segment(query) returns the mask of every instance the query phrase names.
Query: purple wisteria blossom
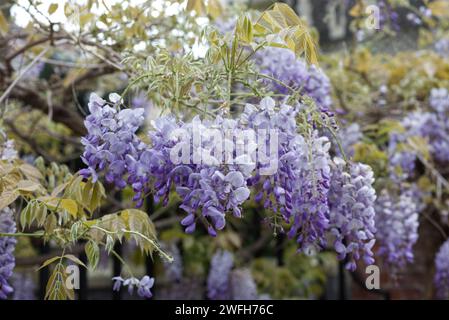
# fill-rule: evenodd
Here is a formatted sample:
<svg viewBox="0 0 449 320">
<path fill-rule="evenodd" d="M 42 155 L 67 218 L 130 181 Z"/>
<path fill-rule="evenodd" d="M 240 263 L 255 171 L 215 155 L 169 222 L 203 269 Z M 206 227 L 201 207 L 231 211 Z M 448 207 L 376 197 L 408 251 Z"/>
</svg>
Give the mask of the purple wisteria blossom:
<svg viewBox="0 0 449 320">
<path fill-rule="evenodd" d="M 243 162 L 239 162 L 237 158 L 235 163 L 224 163 L 219 159 L 219 155 L 223 155 L 222 145 L 218 144 L 208 130 L 213 128 L 219 132 L 236 129 L 236 121 L 222 118 L 218 116 L 214 121 L 202 121 L 199 117 L 195 117 L 192 122 L 176 124 L 170 117 L 158 119 L 155 123 L 156 130 L 149 133 L 153 143 L 153 148 L 148 152 L 153 155 L 151 163 L 158 162 L 158 171 L 154 172 L 155 199 L 167 203 L 170 190 L 173 184 L 182 201 L 180 208 L 187 212 L 187 216 L 181 221 L 187 233 L 194 233 L 199 213 L 203 223 L 206 223 L 209 234 L 215 236 L 217 230 L 223 229 L 226 223 L 225 216 L 228 211 L 237 217 L 241 216 L 241 204 L 248 199 L 250 193 L 246 182 L 252 171 L 253 165 Z M 178 155 L 178 150 L 188 150 L 187 163 L 180 162 L 176 164 L 171 160 Z M 198 143 L 191 140 L 196 131 L 200 135 Z M 225 139 L 224 144 L 233 144 L 231 140 Z M 179 135 L 174 134 L 176 131 Z"/>
<path fill-rule="evenodd" d="M 346 127 L 339 130 L 338 134 L 338 138 L 340 139 L 343 150 L 347 156 L 352 157 L 354 154 L 354 145 L 358 143 L 362 140 L 363 136 L 363 132 L 362 132 L 359 123 L 353 123 Z M 336 152 L 340 157 L 342 156 L 340 150 L 336 147 Z"/>
<path fill-rule="evenodd" d="M 14 288 L 14 291 L 12 299 L 15 300 L 37 300 L 36 293 L 36 284 L 31 273 L 29 272 L 15 272 L 11 278 L 12 287 Z"/>
<path fill-rule="evenodd" d="M 170 244 L 165 243 L 161 243 L 161 248 L 170 254 L 173 258 L 173 262 L 169 262 L 163 259 L 164 268 L 166 276 L 170 281 L 174 281 L 178 282 L 182 279 L 183 271 L 183 262 L 181 253 L 178 247 L 175 243 L 168 243 Z"/>
<path fill-rule="evenodd" d="M 10 277 L 13 275 L 13 270 L 15 266 L 15 261 L 14 252 L 17 241 L 14 237 L 8 237 L 0 236 L 0 299 L 5 299 L 14 291 L 12 287 L 9 282 Z M 0 211 L 0 233 L 16 233 L 16 224 L 14 219 L 14 215 L 13 210 L 7 207 Z"/>
<path fill-rule="evenodd" d="M 335 237 L 334 246 L 340 260 L 348 257 L 346 268 L 352 271 L 356 269 L 355 259 L 363 258 L 364 262 L 369 265 L 374 263 L 372 248 L 375 242 L 374 233 L 376 232 L 375 223 L 375 214 L 374 205 L 376 197 L 375 191 L 372 185 L 374 181 L 372 169 L 368 166 L 360 163 L 347 163 L 343 160 L 339 158 L 335 158 L 332 164 L 332 176 L 329 199 L 330 205 L 330 232 Z"/>
<path fill-rule="evenodd" d="M 230 299 L 231 295 L 230 288 L 230 276 L 231 270 L 234 264 L 234 259 L 232 253 L 223 250 L 219 250 L 213 255 L 210 266 L 209 273 L 207 281 L 207 297 L 212 300 L 221 300 Z"/>
<path fill-rule="evenodd" d="M 233 300 L 257 300 L 258 298 L 257 287 L 255 282 L 249 269 L 236 269 L 231 272 L 230 280 L 231 294 Z"/>
<path fill-rule="evenodd" d="M 317 104 L 321 111 L 328 112 L 332 104 L 331 93 L 331 87 L 329 78 L 317 67 L 313 65 L 308 66 L 306 62 L 297 58 L 291 50 L 281 48 L 269 47 L 258 51 L 255 55 L 255 63 L 262 74 L 272 77 L 282 82 L 283 84 L 269 79 L 265 79 L 265 83 L 267 83 L 275 93 L 292 94 L 289 89 L 284 84 L 312 98 Z"/>
<path fill-rule="evenodd" d="M 86 117 L 85 124 L 88 132 L 87 136 L 81 139 L 82 144 L 86 147 L 81 159 L 89 167 L 80 171 L 85 178 L 92 176 L 94 182 L 98 179 L 97 172 L 105 171 L 106 182 L 113 183 L 120 189 L 124 188 L 127 184 L 131 185 L 136 193 L 134 198 L 137 202 L 137 206 L 141 206 L 143 202 L 143 195 L 148 191 L 144 186 L 148 181 L 149 169 L 144 165 L 147 161 L 146 145 L 137 137 L 136 133 L 144 119 L 143 115 L 144 109 L 127 109 L 119 110 L 119 106 L 121 98 L 116 94 L 109 95 L 110 104 L 93 93 L 90 97 L 89 104 L 90 115 Z"/>
<path fill-rule="evenodd" d="M 386 264 L 396 269 L 405 267 L 406 264 L 413 262 L 414 257 L 413 252 L 413 247 L 418 238 L 418 225 L 419 227 L 417 207 L 414 200 L 409 192 L 403 192 L 397 197 L 392 196 L 387 190 L 383 190 L 376 201 L 376 227 L 377 231 L 376 236 L 380 244 L 378 253 L 385 259 Z"/>
<path fill-rule="evenodd" d="M 435 50 L 440 56 L 445 57 L 449 57 L 449 38 L 443 38 L 441 39 L 435 43 L 434 48 L 435 46 Z"/>
<path fill-rule="evenodd" d="M 151 289 L 154 284 L 154 279 L 146 275 L 140 280 L 134 277 L 129 278 L 125 279 L 119 276 L 112 279 L 114 281 L 113 290 L 115 291 L 119 291 L 122 285 L 128 287 L 128 291 L 131 296 L 133 293 L 135 288 L 137 289 L 137 293 L 140 297 L 148 299 L 152 297 Z"/>
<path fill-rule="evenodd" d="M 434 281 L 436 288 L 436 296 L 440 299 L 449 299 L 449 240 L 446 240 L 440 248 L 435 258 L 435 272 Z"/>
</svg>

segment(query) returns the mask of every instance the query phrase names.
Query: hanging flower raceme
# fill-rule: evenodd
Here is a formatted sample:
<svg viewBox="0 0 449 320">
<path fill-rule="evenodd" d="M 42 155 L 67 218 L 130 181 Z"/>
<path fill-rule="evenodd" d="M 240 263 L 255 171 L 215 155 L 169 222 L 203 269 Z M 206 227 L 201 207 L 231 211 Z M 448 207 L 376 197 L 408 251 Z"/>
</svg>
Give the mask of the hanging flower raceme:
<svg viewBox="0 0 449 320">
<path fill-rule="evenodd" d="M 340 238 L 336 246 L 341 256 L 351 255 L 351 263 L 362 255 L 369 262 L 371 240 L 374 227 L 371 223 L 374 214 L 370 202 L 375 195 L 371 186 L 372 174 L 368 166 L 357 164 L 344 165 L 331 172 L 330 141 L 310 124 L 297 125 L 296 118 L 302 115 L 309 117 L 308 111 L 301 105 L 294 107 L 280 103 L 268 97 L 262 99 L 258 105 L 247 104 L 237 120 L 217 116 L 210 120 L 202 120 L 197 116 L 187 123 L 178 121 L 172 116 L 161 117 L 153 122 L 153 130 L 149 131 L 150 144 L 146 145 L 135 134 L 142 121 L 139 109 L 118 110 L 120 98 L 112 94 L 113 107 L 93 94 L 89 106 L 92 114 L 86 119 L 89 135 L 82 140 L 86 147 L 83 159 L 90 167 L 82 171 L 83 175 L 96 177 L 97 172 L 106 171 L 106 179 L 123 187 L 128 183 L 134 189 L 137 205 L 141 204 L 141 200 L 149 191 L 153 194 L 156 202 L 168 203 L 171 191 L 175 190 L 181 199 L 180 208 L 188 213 L 181 222 L 188 234 L 194 232 L 198 223 L 203 224 L 212 236 L 225 227 L 227 213 L 241 218 L 241 206 L 250 197 L 250 188 L 254 190 L 255 200 L 263 202 L 264 207 L 280 214 L 288 225 L 287 234 L 298 242 L 298 251 L 311 252 L 327 247 L 327 236 L 330 231 Z M 341 184 L 338 197 L 334 197 L 331 205 L 329 196 L 332 179 Z M 340 213 L 331 217 L 330 205 Z M 345 218 L 350 226 L 345 225 L 341 217 Z M 129 143 L 129 147 L 118 147 Z M 347 241 L 346 248 L 342 241 Z"/>
<path fill-rule="evenodd" d="M 341 128 L 338 132 L 338 137 L 341 141 L 341 143 L 343 150 L 347 156 L 353 156 L 355 151 L 353 146 L 358 143 L 362 140 L 363 136 L 363 132 L 362 132 L 359 123 L 353 123 L 345 128 Z M 336 148 L 336 152 L 340 158 L 343 156 L 338 148 Z"/>
<path fill-rule="evenodd" d="M 36 293 L 36 284 L 31 273 L 32 272 L 15 272 L 11 278 L 12 285 L 14 289 L 13 300 L 37 300 Z"/>
<path fill-rule="evenodd" d="M 322 112 L 328 113 L 329 116 L 334 116 L 330 109 L 332 103 L 331 94 L 331 88 L 330 81 L 323 71 L 314 65 L 308 66 L 306 62 L 297 58 L 291 50 L 273 47 L 269 47 L 258 51 L 255 56 L 255 63 L 263 75 L 274 78 L 274 80 L 268 79 L 264 80 L 271 88 L 274 92 L 289 95 L 293 93 L 289 89 L 299 90 L 300 93 L 308 96 L 314 100 Z"/>
<path fill-rule="evenodd" d="M 230 285 L 230 276 L 231 270 L 234 264 L 234 259 L 232 253 L 226 251 L 220 250 L 215 253 L 212 257 L 207 282 L 207 297 L 212 300 L 223 300 L 231 298 Z"/>
<path fill-rule="evenodd" d="M 412 262 L 414 258 L 413 251 L 413 247 L 418 238 L 418 214 L 416 204 L 410 193 L 405 191 L 400 194 L 398 198 L 394 198 L 387 190 L 383 190 L 376 202 L 376 227 L 377 231 L 376 236 L 380 244 L 379 255 L 383 256 L 387 264 L 395 268 L 403 268 L 408 263 Z"/>
<path fill-rule="evenodd" d="M 148 152 L 153 156 L 151 163 L 157 160 L 158 164 L 150 171 L 155 178 L 155 200 L 167 202 L 171 186 L 175 186 L 176 191 L 183 201 L 180 207 L 187 212 L 187 216 L 182 220 L 181 224 L 186 227 L 186 233 L 194 232 L 198 219 L 207 226 L 208 231 L 212 236 L 216 236 L 216 230 L 224 229 L 226 212 L 230 212 L 237 217 L 241 216 L 239 207 L 249 196 L 250 192 L 246 185 L 246 181 L 253 170 L 253 164 L 238 160 L 227 163 L 222 159 L 234 151 L 233 147 L 226 149 L 222 146 L 233 146 L 233 140 L 226 138 L 222 140 L 222 133 L 237 130 L 235 121 L 218 117 L 213 121 L 201 121 L 200 117 L 196 117 L 190 122 L 177 125 L 169 117 L 160 119 L 155 124 L 156 131 L 151 131 L 152 145 Z M 164 133 L 162 128 L 169 128 L 168 134 Z"/>
<path fill-rule="evenodd" d="M 375 242 L 374 233 L 376 232 L 375 223 L 375 214 L 374 205 L 376 197 L 375 191 L 372 185 L 374 181 L 372 169 L 368 166 L 360 163 L 347 163 L 343 160 L 339 158 L 335 158 L 332 164 L 332 177 L 329 195 L 330 209 L 330 217 L 329 221 L 331 234 L 335 237 L 334 246 L 340 260 L 348 257 L 346 268 L 352 271 L 356 268 L 355 260 L 362 258 L 367 265 L 374 263 L 372 248 Z"/>
<path fill-rule="evenodd" d="M 15 261 L 14 252 L 17 241 L 14 237 L 8 237 L 0 236 L 0 299 L 6 299 L 10 293 L 14 291 L 9 282 L 10 277 L 12 276 L 15 265 Z M 13 211 L 7 207 L 0 211 L 0 233 L 16 233 L 16 224 L 14 220 L 14 216 Z"/>
<path fill-rule="evenodd" d="M 15 237 L 6 237 L 0 235 L 0 299 L 6 299 L 10 293 L 14 291 L 9 282 L 10 277 L 13 275 L 13 270 L 15 266 L 15 261 L 14 252 L 17 241 Z M 0 233 L 6 233 L 11 234 L 16 232 L 16 225 L 14 216 L 14 212 L 10 207 L 6 207 L 0 211 Z M 11 162 L 17 158 L 17 152 L 14 147 L 14 141 L 12 140 L 5 139 L 5 142 L 0 147 L 0 160 Z M 1 130 L 0 132 L 6 139 L 6 136 Z"/>
<path fill-rule="evenodd" d="M 257 300 L 258 298 L 257 287 L 253 277 L 249 269 L 236 269 L 231 272 L 230 280 L 231 294 L 233 300 Z"/>
<path fill-rule="evenodd" d="M 291 237 L 295 237 L 300 251 L 307 252 L 311 250 L 320 249 L 326 247 L 326 235 L 329 225 L 329 208 L 328 195 L 330 184 L 330 157 L 329 155 L 330 143 L 326 137 L 318 137 L 315 131 L 308 142 L 299 135 L 296 140 L 298 144 L 295 147 L 296 150 L 305 150 L 300 157 L 293 158 L 297 172 L 297 179 L 293 189 L 293 223 L 291 228 L 287 234 Z"/>
<path fill-rule="evenodd" d="M 438 298 L 443 299 L 449 299 L 449 240 L 446 240 L 440 248 L 436 256 L 435 261 L 435 269 L 436 269 L 435 273 L 434 282 L 437 289 L 436 294 Z"/>
<path fill-rule="evenodd" d="M 85 123 L 88 133 L 80 142 L 86 147 L 81 160 L 89 167 L 79 172 L 86 178 L 91 176 L 95 182 L 99 172 L 104 171 L 106 180 L 121 189 L 128 184 L 133 186 L 137 195 L 141 195 L 147 192 L 144 187 L 148 181 L 148 167 L 140 165 L 146 161 L 145 154 L 146 145 L 135 134 L 144 120 L 143 114 L 144 112 L 143 108 L 119 110 L 121 98 L 116 94 L 110 94 L 110 104 L 93 93 L 91 94 L 88 106 L 89 107 L 90 115 L 86 117 Z M 139 206 L 143 203 L 143 198 L 135 196 Z"/>
</svg>

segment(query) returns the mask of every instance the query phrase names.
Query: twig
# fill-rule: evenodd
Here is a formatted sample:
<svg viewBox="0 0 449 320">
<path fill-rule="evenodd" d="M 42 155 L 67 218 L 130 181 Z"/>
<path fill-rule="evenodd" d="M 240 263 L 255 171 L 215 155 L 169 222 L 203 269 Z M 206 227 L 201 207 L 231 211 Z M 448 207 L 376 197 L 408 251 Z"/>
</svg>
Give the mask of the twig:
<svg viewBox="0 0 449 320">
<path fill-rule="evenodd" d="M 8 96 L 11 91 L 16 85 L 20 80 L 31 68 L 49 49 L 48 47 L 45 49 L 30 62 L 17 77 L 6 90 L 0 98 L 0 106 L 5 98 Z"/>
</svg>

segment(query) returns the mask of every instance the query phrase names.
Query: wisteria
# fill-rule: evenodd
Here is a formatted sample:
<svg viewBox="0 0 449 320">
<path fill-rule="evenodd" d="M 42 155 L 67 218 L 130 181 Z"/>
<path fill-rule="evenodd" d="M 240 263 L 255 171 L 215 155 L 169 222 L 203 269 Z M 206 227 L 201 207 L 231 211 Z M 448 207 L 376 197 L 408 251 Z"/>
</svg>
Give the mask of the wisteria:
<svg viewBox="0 0 449 320">
<path fill-rule="evenodd" d="M 36 300 L 36 284 L 31 273 L 24 271 L 18 271 L 20 272 L 15 272 L 11 278 L 12 287 L 14 287 L 13 300 Z"/>
<path fill-rule="evenodd" d="M 341 141 L 342 148 L 346 155 L 350 157 L 354 155 L 354 145 L 361 141 L 363 137 L 363 133 L 359 124 L 357 123 L 353 123 L 345 128 L 341 128 L 338 133 L 338 136 Z M 340 150 L 337 147 L 336 151 L 339 156 L 342 157 Z"/>
<path fill-rule="evenodd" d="M 276 48 L 265 48 L 257 52 L 255 56 L 255 62 L 261 73 L 270 77 L 272 77 L 277 80 L 265 79 L 265 82 L 270 85 L 271 89 L 277 93 L 292 94 L 289 88 L 297 90 L 313 99 L 321 110 L 330 113 L 330 108 L 332 103 L 330 82 L 325 73 L 315 66 L 308 66 L 304 61 L 297 59 L 294 53 L 288 49 Z"/>
<path fill-rule="evenodd" d="M 0 299 L 6 299 L 14 290 L 9 282 L 11 276 L 12 276 L 15 263 L 14 251 L 17 242 L 14 237 L 10 237 L 0 236 Z M 16 224 L 14 219 L 14 215 L 13 210 L 7 207 L 0 211 L 0 233 L 11 234 L 16 232 Z"/>
<path fill-rule="evenodd" d="M 400 122 L 406 131 L 400 133 L 394 132 L 390 140 L 390 153 L 392 157 L 391 162 L 393 166 L 398 165 L 402 168 L 402 174 L 413 172 L 414 167 L 414 161 L 417 151 L 412 148 L 407 150 L 397 150 L 397 144 L 406 142 L 409 138 L 416 137 L 422 137 L 428 139 L 429 143 L 429 151 L 436 160 L 443 163 L 449 160 L 449 125 L 446 119 L 448 112 L 448 100 L 449 94 L 447 89 L 435 89 L 431 91 L 429 98 L 429 104 L 434 112 L 427 112 L 417 111 L 409 114 Z"/>
<path fill-rule="evenodd" d="M 89 102 L 89 107 L 90 115 L 86 117 L 85 124 L 88 131 L 88 135 L 80 140 L 86 148 L 81 160 L 89 167 L 79 172 L 85 177 L 93 176 L 93 181 L 97 181 L 97 172 L 105 170 L 106 172 L 105 177 L 108 182 L 113 183 L 119 188 L 123 188 L 128 184 L 132 185 L 136 193 L 135 199 L 137 201 L 137 206 L 141 206 L 143 202 L 143 194 L 148 191 L 143 186 L 148 181 L 147 172 L 147 168 L 142 165 L 139 161 L 144 162 L 147 154 L 145 152 L 146 145 L 137 137 L 136 132 L 144 121 L 143 108 L 118 110 L 117 104 L 120 104 L 121 98 L 116 94 L 111 94 L 109 98 L 112 103 L 108 103 L 95 94 L 91 94 Z"/>
<path fill-rule="evenodd" d="M 335 238 L 334 247 L 341 260 L 347 257 L 346 268 L 353 271 L 356 269 L 356 260 L 362 257 L 365 263 L 369 265 L 374 263 L 372 248 L 375 242 L 374 233 L 376 232 L 375 223 L 375 214 L 374 205 L 376 197 L 375 191 L 372 185 L 374 181 L 373 172 L 369 166 L 359 163 L 346 163 L 343 159 L 335 158 L 332 165 L 332 177 L 329 197 L 331 206 L 329 223 L 331 232 Z M 345 166 L 349 166 L 349 172 L 345 172 Z"/>
<path fill-rule="evenodd" d="M 207 297 L 212 300 L 222 300 L 229 299 L 231 295 L 230 288 L 230 276 L 231 270 L 234 264 L 234 259 L 232 253 L 227 251 L 221 250 L 215 253 L 212 257 L 207 281 Z"/>
<path fill-rule="evenodd" d="M 171 243 L 167 244 L 162 242 L 161 248 L 171 254 L 174 262 L 170 263 L 164 260 L 163 262 L 164 264 L 166 277 L 171 281 L 179 282 L 182 278 L 183 270 L 183 265 L 182 256 L 180 251 L 178 247 L 175 243 Z"/>
<path fill-rule="evenodd" d="M 264 207 L 282 215 L 283 219 L 290 224 L 286 233 L 297 241 L 299 251 L 313 253 L 327 246 L 327 235 L 330 229 L 330 206 L 337 207 L 341 204 L 330 203 L 328 195 L 332 179 L 341 180 L 345 173 L 344 168 L 331 174 L 330 142 L 328 138 L 320 135 L 318 130 L 311 128 L 300 134 L 294 118 L 304 110 L 280 103 L 268 97 L 261 100 L 258 106 L 247 104 L 239 120 L 228 119 L 218 116 L 212 120 L 201 120 L 197 115 L 191 122 L 183 123 L 170 116 L 161 117 L 153 122 L 154 129 L 148 133 L 152 143 L 145 146 L 135 134 L 141 119 L 139 114 L 131 114 L 127 117 L 118 116 L 123 112 L 111 107 L 96 96 L 91 96 L 90 107 L 92 114 L 85 120 L 90 133 L 83 141 L 87 148 L 83 158 L 90 166 L 81 173 L 96 176 L 98 169 L 106 170 L 106 179 L 124 188 L 126 175 L 135 192 L 134 200 L 141 201 L 145 192 L 152 190 L 156 201 L 167 205 L 171 190 L 175 189 L 182 201 L 180 208 L 188 213 L 181 222 L 188 234 L 194 232 L 198 221 L 205 225 L 210 235 L 215 236 L 217 231 L 225 228 L 227 212 L 241 218 L 241 205 L 250 197 L 250 188 L 256 190 L 255 199 L 263 202 Z M 261 137 L 249 136 L 238 137 L 236 142 L 225 136 L 224 141 L 217 143 L 214 133 L 235 132 L 247 129 L 270 134 Z M 113 145 L 108 139 L 123 136 L 120 126 L 131 129 L 131 135 L 125 136 L 131 146 L 113 154 L 109 150 Z M 364 190 L 372 185 L 372 177 L 365 166 L 354 164 L 351 170 L 361 170 L 362 180 L 367 186 Z M 355 219 L 361 219 L 366 225 L 357 226 L 357 232 L 367 234 L 361 241 L 370 239 L 373 227 L 359 215 Z M 234 161 L 222 162 L 239 148 L 238 143 L 247 146 L 247 152 Z M 354 237 L 344 224 L 332 227 L 348 238 Z M 106 113 L 107 122 L 97 122 L 94 114 Z M 358 247 L 352 244 L 347 252 L 355 252 L 351 257 L 358 259 Z M 255 153 L 258 144 L 268 146 L 262 153 Z M 372 196 L 373 189 L 367 189 L 366 197 Z M 345 211 L 346 219 L 352 220 Z M 266 172 L 272 166 L 272 172 Z M 121 100 L 115 96 L 115 101 Z"/>
<path fill-rule="evenodd" d="M 392 196 L 387 190 L 383 190 L 376 202 L 376 226 L 377 230 L 376 237 L 380 244 L 378 254 L 386 259 L 386 263 L 395 269 L 403 268 L 408 263 L 412 262 L 414 258 L 413 247 L 418 238 L 418 214 L 415 202 L 408 192 L 403 192 L 397 197 Z"/>
<path fill-rule="evenodd" d="M 119 276 L 113 278 L 112 280 L 114 281 L 113 288 L 114 291 L 119 291 L 122 285 L 128 288 L 128 292 L 131 296 L 136 288 L 137 289 L 137 293 L 140 297 L 148 299 L 153 296 L 151 290 L 154 284 L 154 278 L 148 277 L 150 276 L 145 275 L 142 279 L 138 279 L 134 277 L 127 278 L 125 279 Z"/>
<path fill-rule="evenodd" d="M 435 259 L 435 273 L 434 282 L 437 289 L 436 294 L 438 298 L 443 299 L 449 299 L 449 240 L 446 240 L 440 248 L 437 253 Z"/>
<path fill-rule="evenodd" d="M 233 300 L 254 300 L 258 299 L 257 287 L 249 269 L 236 269 L 231 272 L 230 281 L 231 291 L 231 295 Z"/>
<path fill-rule="evenodd" d="M 449 57 L 449 38 L 443 38 L 441 39 L 435 43 L 434 47 L 436 52 L 443 57 Z"/>
<path fill-rule="evenodd" d="M 18 154 L 15 148 L 14 141 L 15 140 L 6 139 L 1 147 L 0 154 L 0 160 L 4 160 L 11 161 L 17 158 Z M 1 131 L 0 133 L 1 135 Z"/>
</svg>

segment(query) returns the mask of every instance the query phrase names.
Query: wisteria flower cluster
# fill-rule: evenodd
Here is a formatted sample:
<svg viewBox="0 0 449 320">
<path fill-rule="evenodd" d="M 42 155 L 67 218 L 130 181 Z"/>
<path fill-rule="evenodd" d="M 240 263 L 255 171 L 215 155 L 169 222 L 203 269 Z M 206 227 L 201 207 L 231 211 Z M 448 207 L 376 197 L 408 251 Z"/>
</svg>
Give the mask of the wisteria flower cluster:
<svg viewBox="0 0 449 320">
<path fill-rule="evenodd" d="M 80 171 L 80 174 L 86 177 L 92 176 L 94 182 L 97 180 L 97 172 L 106 171 L 105 178 L 109 183 L 113 183 L 119 188 L 123 188 L 128 184 L 132 185 L 136 193 L 136 198 L 139 207 L 143 204 L 142 194 L 149 191 L 142 187 L 148 182 L 146 174 L 148 170 L 141 163 L 146 161 L 145 154 L 146 145 L 137 137 L 136 132 L 142 124 L 144 120 L 144 108 L 117 110 L 121 100 L 117 94 L 111 94 L 109 98 L 112 103 L 108 103 L 95 94 L 92 94 L 88 104 L 90 115 L 86 117 L 85 124 L 89 134 L 80 141 L 86 147 L 81 160 L 89 167 Z"/>
<path fill-rule="evenodd" d="M 137 293 L 140 297 L 148 299 L 153 296 L 151 290 L 154 284 L 154 279 L 146 275 L 140 280 L 134 277 L 132 277 L 125 279 L 119 276 L 112 279 L 114 281 L 113 290 L 115 291 L 119 291 L 122 285 L 128 287 L 128 291 L 131 296 L 133 293 L 135 288 L 137 288 Z"/>
<path fill-rule="evenodd" d="M 239 268 L 233 269 L 234 265 L 233 253 L 225 250 L 217 250 L 214 254 L 211 261 L 207 282 L 207 297 L 212 300 L 221 300 L 225 299 L 238 300 L 257 300 L 259 297 L 256 284 L 250 270 L 245 268 Z"/>
<path fill-rule="evenodd" d="M 418 211 L 415 203 L 409 192 L 402 192 L 397 198 L 392 196 L 387 190 L 383 190 L 376 203 L 376 220 L 377 236 L 380 243 L 380 247 L 378 253 L 385 258 L 386 263 L 394 268 L 403 268 L 408 263 L 413 262 L 414 256 L 413 251 L 413 247 L 418 238 Z"/>
<path fill-rule="evenodd" d="M 354 149 L 354 145 L 360 142 L 363 137 L 363 133 L 359 124 L 357 123 L 353 123 L 346 127 L 340 129 L 338 133 L 338 137 L 340 138 L 342 147 L 344 152 L 347 156 L 353 156 L 355 151 Z M 341 157 L 343 156 L 337 147 L 336 153 Z"/>
<path fill-rule="evenodd" d="M 223 250 L 219 250 L 212 256 L 207 283 L 207 297 L 212 300 L 221 300 L 230 299 L 230 288 L 229 279 L 231 271 L 234 265 L 234 259 L 232 254 L 228 251 Z"/>
<path fill-rule="evenodd" d="M 0 299 L 6 299 L 8 295 L 14 291 L 9 282 L 10 277 L 13 275 L 13 270 L 15 266 L 15 261 L 14 252 L 17 241 L 14 237 L 0 237 Z M 0 233 L 16 233 L 16 224 L 14 219 L 14 215 L 13 210 L 7 207 L 0 211 Z"/>
<path fill-rule="evenodd" d="M 436 256 L 435 261 L 435 265 L 436 269 L 435 273 L 434 282 L 437 290 L 436 294 L 438 298 L 443 299 L 449 299 L 449 240 L 446 240 L 440 248 Z"/>
<path fill-rule="evenodd" d="M 347 163 L 343 160 L 339 158 L 335 158 L 332 164 L 332 177 L 330 189 L 330 220 L 329 218 L 330 230 L 335 238 L 334 246 L 336 251 L 341 259 L 348 257 L 346 268 L 353 271 L 356 267 L 355 260 L 362 257 L 365 263 L 369 265 L 374 263 L 372 248 L 375 242 L 374 235 L 376 231 L 375 222 L 375 212 L 374 205 L 376 198 L 376 193 L 372 185 L 374 181 L 373 172 L 369 166 L 359 163 Z M 350 171 L 345 171 L 347 165 Z"/>
<path fill-rule="evenodd" d="M 168 203 L 170 192 L 174 189 L 181 198 L 181 208 L 188 214 L 181 222 L 188 234 L 194 232 L 198 222 L 205 225 L 210 235 L 215 236 L 217 231 L 225 228 L 227 212 L 241 218 L 241 206 L 250 196 L 250 187 L 255 193 L 255 200 L 263 203 L 264 207 L 280 214 L 290 226 L 286 233 L 298 243 L 298 250 L 304 252 L 315 252 L 327 246 L 327 237 L 330 232 L 340 239 L 334 244 L 342 259 L 348 254 L 352 257 L 348 268 L 353 269 L 356 264 L 352 261 L 362 255 L 367 263 L 372 261 L 370 250 L 373 243 L 374 221 L 373 203 L 375 196 L 372 172 L 368 166 L 355 163 L 347 164 L 333 164 L 329 152 L 331 144 L 328 138 L 320 135 L 314 127 L 298 128 L 295 120 L 299 113 L 305 112 L 301 106 L 293 107 L 283 104 L 278 105 L 271 97 L 263 98 L 258 106 L 247 104 L 241 116 L 236 120 L 217 116 L 212 120 L 201 120 L 198 116 L 186 123 L 178 121 L 172 116 L 159 117 L 153 124 L 154 129 L 148 133 L 152 144 L 146 145 L 135 134 L 142 121 L 141 112 L 136 109 L 119 110 L 92 94 L 89 106 L 92 113 L 86 120 L 89 135 L 82 140 L 86 147 L 83 159 L 90 166 L 81 173 L 96 177 L 98 171 L 105 171 L 107 180 L 122 188 L 127 184 L 132 186 L 139 206 L 145 194 L 151 190 L 157 202 Z M 218 144 L 213 133 L 240 132 L 244 130 L 269 133 L 263 136 L 259 134 L 225 137 Z M 238 153 L 238 148 L 246 148 L 243 154 Z M 329 196 L 331 192 L 338 195 L 331 200 Z M 113 96 L 113 104 L 121 99 Z"/>
<path fill-rule="evenodd" d="M 313 99 L 321 110 L 325 112 L 331 113 L 330 108 L 332 104 L 330 81 L 324 72 L 314 65 L 308 66 L 305 61 L 298 59 L 291 50 L 281 48 L 269 47 L 258 51 L 255 55 L 254 61 L 262 74 L 275 78 L 281 82 L 268 79 L 264 80 L 271 88 L 274 92 L 288 95 L 292 93 L 288 87 L 297 90 Z"/>
<path fill-rule="evenodd" d="M 10 277 L 13 275 L 13 270 L 15 266 L 15 261 L 14 252 L 17 241 L 14 237 L 6 237 L 0 236 L 0 299 L 6 299 L 8 295 L 14 291 L 9 282 Z M 9 206 L 0 211 L 0 233 L 6 233 L 11 234 L 16 232 L 16 224 L 14 216 L 14 212 Z M 16 159 L 18 154 L 14 147 L 14 141 L 6 139 L 5 140 L 0 149 L 0 160 L 2 160 L 10 162 Z M 5 136 L 3 132 L 0 132 L 1 135 Z"/>
</svg>

